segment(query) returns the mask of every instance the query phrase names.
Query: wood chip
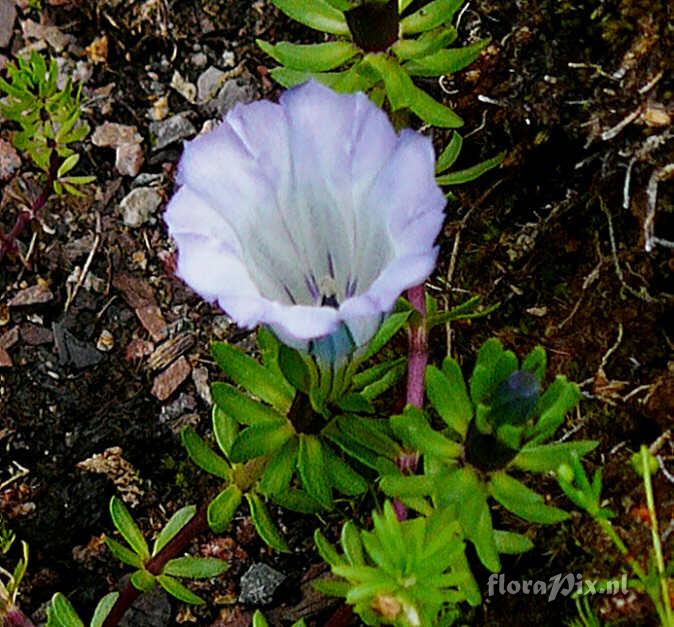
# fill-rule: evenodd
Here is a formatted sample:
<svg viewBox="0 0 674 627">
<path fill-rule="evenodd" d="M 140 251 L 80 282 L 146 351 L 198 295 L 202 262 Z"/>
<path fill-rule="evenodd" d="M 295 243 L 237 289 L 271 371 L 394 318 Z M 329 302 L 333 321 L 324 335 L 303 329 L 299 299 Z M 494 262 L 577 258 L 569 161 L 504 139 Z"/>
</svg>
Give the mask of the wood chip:
<svg viewBox="0 0 674 627">
<path fill-rule="evenodd" d="M 138 472 L 131 464 L 122 457 L 122 449 L 116 446 L 106 449 L 102 454 L 95 454 L 91 457 L 76 464 L 78 468 L 93 473 L 103 474 L 112 481 L 118 490 L 123 501 L 129 505 L 136 506 L 144 495 L 144 491 L 140 486 L 141 482 Z"/>
<path fill-rule="evenodd" d="M 7 350 L 9 349 L 17 343 L 19 339 L 19 327 L 15 326 L 0 336 L 0 348 Z"/>
<path fill-rule="evenodd" d="M 151 392 L 153 396 L 162 401 L 166 400 L 185 380 L 189 376 L 192 368 L 187 360 L 183 355 L 164 371 L 155 377 Z"/>
<path fill-rule="evenodd" d="M 135 309 L 135 312 L 141 323 L 155 342 L 162 341 L 167 335 L 168 329 L 167 324 L 163 316 L 161 311 L 157 305 L 147 305 Z"/>
<path fill-rule="evenodd" d="M 51 330 L 42 326 L 30 323 L 26 323 L 21 326 L 21 338 L 26 344 L 34 346 L 53 343 L 53 334 Z"/>
<path fill-rule="evenodd" d="M 148 367 L 153 370 L 163 369 L 188 350 L 194 345 L 194 338 L 190 333 L 186 332 L 178 335 L 168 340 L 159 346 L 157 348 L 150 357 L 148 361 Z"/>
<path fill-rule="evenodd" d="M 12 367 L 13 363 L 10 356 L 4 348 L 0 347 L 0 367 Z"/>
<path fill-rule="evenodd" d="M 129 342 L 126 349 L 125 358 L 127 362 L 131 362 L 140 360 L 151 354 L 154 350 L 155 346 L 153 342 L 139 338 L 135 338 Z"/>
<path fill-rule="evenodd" d="M 42 304 L 53 300 L 54 296 L 50 289 L 45 285 L 41 284 L 37 284 L 19 291 L 8 303 L 10 307 L 28 306 L 38 304 Z"/>
</svg>

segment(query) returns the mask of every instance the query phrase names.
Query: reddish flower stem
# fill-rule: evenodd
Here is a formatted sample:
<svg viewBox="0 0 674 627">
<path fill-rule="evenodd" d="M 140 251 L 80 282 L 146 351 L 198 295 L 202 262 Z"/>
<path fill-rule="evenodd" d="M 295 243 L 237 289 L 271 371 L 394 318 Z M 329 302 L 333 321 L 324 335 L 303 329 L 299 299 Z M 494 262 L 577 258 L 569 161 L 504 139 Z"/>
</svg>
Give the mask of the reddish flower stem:
<svg viewBox="0 0 674 627">
<path fill-rule="evenodd" d="M 411 322 L 408 334 L 408 360 L 407 383 L 407 403 L 421 408 L 424 402 L 424 378 L 428 357 L 428 349 L 426 323 L 425 319 L 426 313 L 424 284 L 411 288 L 407 292 L 407 298 L 420 315 L 421 321 Z"/>
<path fill-rule="evenodd" d="M 0 231 L 0 263 L 6 253 L 17 251 L 16 241 L 26 227 L 34 218 L 39 210 L 45 206 L 52 192 L 52 185 L 56 179 L 59 166 L 59 158 L 55 150 L 52 150 L 47 178 L 44 186 L 40 194 L 35 200 L 29 208 L 25 208 L 20 211 L 10 232 L 6 235 Z"/>
<path fill-rule="evenodd" d="M 4 616 L 0 617 L 2 621 L 2 627 L 35 627 L 33 622 L 16 607 L 11 607 Z"/>
<path fill-rule="evenodd" d="M 154 575 L 159 574 L 167 562 L 180 554 L 195 537 L 208 530 L 207 513 L 207 507 L 203 506 L 194 516 L 145 566 L 147 571 Z M 129 581 L 113 606 L 104 622 L 102 627 L 115 627 L 128 609 L 141 594 Z"/>
</svg>

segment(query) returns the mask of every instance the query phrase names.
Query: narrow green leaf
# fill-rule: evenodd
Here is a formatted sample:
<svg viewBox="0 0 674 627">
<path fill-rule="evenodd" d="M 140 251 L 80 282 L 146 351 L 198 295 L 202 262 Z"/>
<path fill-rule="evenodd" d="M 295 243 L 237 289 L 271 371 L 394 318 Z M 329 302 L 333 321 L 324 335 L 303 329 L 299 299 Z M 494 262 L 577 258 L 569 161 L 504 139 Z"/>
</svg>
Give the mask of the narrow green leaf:
<svg viewBox="0 0 674 627">
<path fill-rule="evenodd" d="M 143 561 L 141 559 L 135 552 L 113 539 L 106 536 L 104 542 L 114 557 L 123 563 L 134 567 L 135 568 L 142 568 Z"/>
<path fill-rule="evenodd" d="M 273 4 L 291 18 L 313 29 L 337 35 L 345 36 L 349 35 L 349 30 L 343 13 L 332 6 L 324 0 L 312 0 L 310 4 L 303 0 L 272 0 Z"/>
<path fill-rule="evenodd" d="M 547 358 L 545 350 L 542 346 L 537 346 L 527 355 L 522 364 L 521 369 L 528 371 L 535 375 L 539 382 L 542 383 L 544 377 L 547 364 Z"/>
<path fill-rule="evenodd" d="M 90 625 L 90 627 L 102 627 L 104 622 L 119 596 L 119 592 L 110 592 L 100 599 L 95 609 Z"/>
<path fill-rule="evenodd" d="M 282 421 L 285 418 L 279 413 L 270 407 L 262 404 L 241 392 L 236 388 L 229 384 L 221 382 L 216 382 L 211 385 L 211 390 L 214 402 L 220 409 L 233 418 L 240 424 L 252 425 L 256 424 Z"/>
<path fill-rule="evenodd" d="M 463 453 L 463 447 L 459 444 L 450 440 L 440 433 L 433 430 L 430 426 L 421 409 L 408 405 L 401 415 L 392 416 L 390 420 L 391 426 L 394 432 L 407 448 L 420 451 L 426 455 L 430 455 L 444 460 L 457 458 Z"/>
<path fill-rule="evenodd" d="M 391 110 L 394 111 L 408 107 L 415 89 L 416 89 L 410 77 L 398 63 L 383 53 L 370 53 L 364 58 L 367 62 L 379 75 L 384 82 L 387 96 L 391 105 Z"/>
<path fill-rule="evenodd" d="M 453 131 L 450 141 L 437 159 L 436 168 L 436 173 L 441 173 L 449 169 L 454 164 L 458 157 L 462 148 L 463 140 L 460 134 L 455 131 Z"/>
<path fill-rule="evenodd" d="M 500 554 L 517 555 L 528 551 L 534 548 L 534 544 L 527 536 L 514 532 L 498 530 L 494 530 L 494 537 L 497 549 Z"/>
<path fill-rule="evenodd" d="M 277 422 L 262 423 L 253 425 L 240 432 L 231 447 L 230 457 L 234 463 L 241 463 L 260 456 L 267 455 L 279 450 L 294 434 L 294 430 L 292 426 L 285 418 Z"/>
<path fill-rule="evenodd" d="M 51 599 L 51 604 L 49 608 L 49 619 L 54 619 L 58 627 L 84 627 L 84 624 L 80 618 L 72 605 L 66 597 L 62 594 L 57 592 Z"/>
<path fill-rule="evenodd" d="M 260 480 L 259 489 L 266 496 L 270 496 L 282 493 L 287 489 L 294 474 L 297 458 L 298 438 L 292 437 L 286 441 L 283 445 L 268 461 L 264 472 Z"/>
<path fill-rule="evenodd" d="M 520 469 L 535 472 L 541 472 L 556 471 L 561 464 L 570 464 L 574 454 L 581 457 L 596 448 L 599 442 L 582 440 L 578 441 L 547 444 L 535 446 L 525 446 L 512 461 L 512 465 Z"/>
<path fill-rule="evenodd" d="M 363 548 L 359 531 L 355 524 L 351 521 L 347 521 L 342 528 L 340 541 L 349 564 L 353 566 L 365 565 L 365 561 L 363 553 Z"/>
<path fill-rule="evenodd" d="M 228 564 L 223 560 L 215 558 L 186 556 L 177 558 L 168 561 L 161 574 L 194 579 L 205 579 L 219 576 L 228 569 Z"/>
<path fill-rule="evenodd" d="M 501 164 L 505 157 L 506 153 L 502 152 L 497 155 L 480 163 L 465 169 L 436 177 L 437 185 L 457 185 L 466 183 L 474 180 L 483 174 Z"/>
<path fill-rule="evenodd" d="M 401 20 L 401 30 L 404 35 L 408 35 L 428 31 L 439 26 L 450 22 L 454 14 L 465 0 L 435 0 L 425 5 L 417 11 Z"/>
<path fill-rule="evenodd" d="M 569 518 L 569 513 L 555 507 L 545 505 L 543 497 L 527 487 L 519 481 L 501 471 L 492 474 L 488 487 L 491 495 L 505 508 L 528 521 L 545 524 L 551 524 L 563 521 Z"/>
<path fill-rule="evenodd" d="M 363 394 L 355 393 L 351 393 L 343 397 L 337 401 L 337 407 L 344 412 L 360 414 L 373 414 L 375 410 L 373 405 L 369 399 Z"/>
<path fill-rule="evenodd" d="M 250 492 L 245 495 L 251 512 L 251 518 L 258 533 L 264 542 L 271 547 L 282 552 L 290 552 L 290 550 L 270 516 L 265 505 L 257 494 Z"/>
<path fill-rule="evenodd" d="M 426 123 L 435 126 L 443 128 L 457 128 L 463 126 L 463 119 L 448 107 L 440 103 L 423 90 L 418 88 L 410 80 L 413 89 L 409 92 L 408 107 L 422 120 Z"/>
<path fill-rule="evenodd" d="M 387 343 L 404 327 L 412 312 L 410 310 L 390 314 L 384 321 L 368 345 L 362 360 L 365 361 L 373 357 L 380 352 Z"/>
<path fill-rule="evenodd" d="M 182 508 L 174 513 L 157 536 L 154 542 L 152 553 L 153 556 L 157 554 L 192 518 L 195 514 L 197 510 L 196 506 L 190 505 Z"/>
<path fill-rule="evenodd" d="M 339 492 L 347 496 L 355 496 L 366 491 L 368 487 L 368 484 L 363 477 L 354 470 L 345 462 L 336 455 L 329 446 L 324 445 L 322 448 L 327 465 L 328 472 L 332 486 Z"/>
<path fill-rule="evenodd" d="M 140 557 L 144 561 L 150 558 L 148 546 L 141 532 L 121 499 L 113 496 L 110 502 L 109 508 L 112 520 L 115 526 L 129 545 Z"/>
<path fill-rule="evenodd" d="M 264 52 L 283 65 L 291 69 L 313 72 L 320 72 L 332 70 L 342 65 L 359 53 L 359 49 L 350 42 L 336 41 L 314 44 L 292 44 L 288 42 L 282 42 L 272 45 L 258 38 L 257 44 Z"/>
<path fill-rule="evenodd" d="M 326 563 L 332 566 L 341 565 L 345 565 L 346 563 L 345 559 L 339 555 L 335 548 L 323 535 L 317 528 L 314 534 L 314 541 L 320 555 Z"/>
<path fill-rule="evenodd" d="M 471 398 L 474 405 L 476 405 L 484 400 L 490 394 L 493 383 L 493 374 L 496 362 L 504 351 L 501 342 L 495 338 L 491 338 L 484 343 L 479 349 L 475 366 L 469 383 Z"/>
<path fill-rule="evenodd" d="M 180 582 L 172 577 L 163 574 L 157 576 L 157 580 L 163 589 L 175 598 L 182 602 L 194 605 L 201 605 L 205 603 L 203 599 L 194 593 L 188 588 Z"/>
<path fill-rule="evenodd" d="M 80 156 L 79 154 L 75 153 L 66 158 L 61 164 L 58 169 L 57 174 L 57 178 L 61 178 L 71 170 L 75 167 L 79 160 Z"/>
<path fill-rule="evenodd" d="M 418 38 L 410 39 L 398 39 L 391 48 L 400 61 L 405 61 L 426 56 L 436 51 L 452 44 L 457 39 L 457 32 L 452 26 L 425 33 Z"/>
<path fill-rule="evenodd" d="M 351 415 L 344 415 L 338 417 L 336 421 L 339 428 L 345 435 L 351 438 L 360 445 L 370 449 L 380 455 L 392 459 L 397 458 L 401 451 L 400 445 L 387 435 L 388 423 L 372 418 L 359 417 Z"/>
<path fill-rule="evenodd" d="M 310 369 L 298 351 L 289 347 L 282 345 L 279 349 L 279 354 L 278 361 L 280 369 L 285 378 L 293 388 L 302 392 L 308 394 L 312 382 Z"/>
<path fill-rule="evenodd" d="M 434 77 L 444 75 L 450 75 L 463 69 L 472 63 L 479 56 L 481 52 L 489 43 L 490 39 L 484 39 L 462 48 L 442 49 L 424 57 L 413 59 L 404 64 L 404 68 L 411 76 L 419 76 Z"/>
<path fill-rule="evenodd" d="M 235 485 L 231 485 L 222 491 L 209 503 L 207 513 L 207 519 L 209 527 L 214 533 L 223 533 L 228 527 L 242 500 L 242 493 L 239 487 Z"/>
<path fill-rule="evenodd" d="M 252 621 L 252 627 L 270 627 L 264 616 L 259 610 L 256 610 L 253 616 Z"/>
<path fill-rule="evenodd" d="M 190 458 L 194 463 L 207 472 L 214 475 L 227 480 L 231 477 L 231 469 L 227 461 L 215 453 L 196 432 L 190 425 L 181 431 L 181 440 Z"/>
<path fill-rule="evenodd" d="M 315 435 L 299 434 L 299 446 L 297 462 L 297 467 L 303 486 L 307 493 L 319 502 L 325 509 L 331 509 L 333 504 L 331 484 L 321 442 Z"/>
<path fill-rule="evenodd" d="M 470 401 L 461 369 L 456 361 L 449 357 L 444 360 L 442 371 L 433 366 L 427 367 L 425 378 L 426 391 L 430 402 L 444 422 L 462 437 L 466 435 L 470 421 L 473 415 L 473 407 Z"/>
<path fill-rule="evenodd" d="M 214 435 L 218 446 L 228 459 L 230 459 L 231 446 L 238 435 L 239 431 L 239 426 L 235 418 L 226 413 L 215 404 L 212 406 L 212 422 Z"/>
<path fill-rule="evenodd" d="M 223 342 L 214 342 L 211 346 L 212 354 L 218 365 L 233 381 L 263 401 L 271 405 L 284 414 L 289 409 L 292 402 L 292 394 L 288 390 L 286 382 L 272 371 L 266 368 L 238 348 Z"/>
<path fill-rule="evenodd" d="M 313 587 L 323 595 L 333 597 L 346 597 L 348 593 L 352 590 L 352 584 L 344 580 L 328 578 L 317 579 L 312 582 Z"/>
<path fill-rule="evenodd" d="M 309 515 L 322 514 L 325 510 L 318 502 L 303 491 L 302 490 L 290 487 L 284 492 L 273 497 L 273 501 L 280 506 L 291 511 Z"/>
<path fill-rule="evenodd" d="M 328 87 L 335 88 L 335 84 L 345 79 L 352 70 L 337 72 L 314 73 L 282 67 L 277 67 L 272 69 L 269 73 L 272 78 L 282 86 L 289 89 L 313 79 Z"/>
<path fill-rule="evenodd" d="M 389 496 L 402 498 L 411 497 L 428 496 L 433 494 L 436 486 L 436 482 L 435 478 L 427 475 L 390 475 L 383 476 L 380 482 L 380 489 Z"/>
<path fill-rule="evenodd" d="M 562 375 L 558 375 L 555 380 L 543 394 L 535 410 L 541 412 L 540 416 L 533 429 L 534 438 L 532 443 L 537 444 L 551 435 L 562 423 L 567 413 L 576 406 L 582 396 L 578 385 L 570 382 Z"/>
<path fill-rule="evenodd" d="M 130 580 L 133 586 L 138 590 L 142 592 L 149 592 L 154 588 L 155 578 L 152 574 L 145 570 L 137 570 L 131 575 Z"/>
</svg>

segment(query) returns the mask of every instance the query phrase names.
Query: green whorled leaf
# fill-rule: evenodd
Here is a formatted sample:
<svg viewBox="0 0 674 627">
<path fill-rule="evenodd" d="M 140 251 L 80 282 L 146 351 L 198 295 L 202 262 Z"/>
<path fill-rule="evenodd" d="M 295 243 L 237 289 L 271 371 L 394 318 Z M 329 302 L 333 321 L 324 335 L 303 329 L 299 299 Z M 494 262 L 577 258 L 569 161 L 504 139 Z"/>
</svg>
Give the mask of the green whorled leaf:
<svg viewBox="0 0 674 627">
<path fill-rule="evenodd" d="M 292 44 L 288 42 L 281 42 L 275 45 L 270 44 L 258 38 L 257 44 L 263 51 L 275 60 L 288 68 L 302 71 L 315 72 L 329 71 L 343 65 L 359 53 L 358 49 L 353 43 L 342 41 L 336 41 L 314 44 Z"/>
<path fill-rule="evenodd" d="M 464 0 L 433 0 L 412 14 L 402 19 L 400 24 L 402 35 L 408 35 L 428 31 L 439 26 L 450 22 L 454 14 L 463 3 Z"/>
<path fill-rule="evenodd" d="M 582 396 L 578 385 L 570 382 L 562 375 L 558 375 L 555 380 L 541 396 L 535 410 L 540 416 L 533 428 L 533 435 L 532 444 L 537 444 L 549 437 L 562 423 L 567 413 L 576 406 Z"/>
<path fill-rule="evenodd" d="M 463 139 L 461 135 L 455 131 L 453 131 L 450 141 L 437 159 L 436 166 L 436 173 L 441 173 L 449 169 L 456 161 L 459 155 L 463 145 Z"/>
<path fill-rule="evenodd" d="M 90 625 L 90 627 L 102 627 L 104 622 L 117 600 L 119 596 L 119 592 L 110 592 L 100 599 L 95 609 Z"/>
<path fill-rule="evenodd" d="M 203 599 L 194 593 L 182 583 L 170 576 L 163 574 L 157 576 L 157 580 L 163 589 L 172 596 L 182 602 L 194 605 L 201 605 L 205 603 Z"/>
<path fill-rule="evenodd" d="M 131 575 L 130 580 L 133 586 L 138 590 L 142 592 L 149 592 L 154 588 L 155 578 L 152 574 L 145 570 L 137 570 Z"/>
<path fill-rule="evenodd" d="M 317 579 L 312 582 L 313 587 L 319 592 L 325 596 L 343 598 L 347 595 L 352 588 L 352 584 L 341 579 L 331 578 L 320 578 L 322 579 Z"/>
<path fill-rule="evenodd" d="M 357 460 L 364 465 L 375 470 L 382 475 L 397 471 L 397 467 L 392 460 L 381 455 L 358 442 L 356 438 L 352 437 L 340 429 L 336 421 L 334 420 L 322 430 L 321 434 L 326 437 L 349 456 Z"/>
<path fill-rule="evenodd" d="M 213 558 L 189 556 L 177 558 L 168 561 L 162 570 L 162 574 L 173 576 L 195 579 L 205 579 L 219 576 L 227 570 L 229 566 L 224 560 Z"/>
<path fill-rule="evenodd" d="M 457 433 L 465 438 L 470 421 L 473 415 L 473 407 L 468 396 L 465 382 L 460 367 L 456 361 L 448 357 L 443 362 L 442 372 L 434 366 L 428 366 L 426 370 L 425 379 L 426 392 L 431 403 L 443 421 Z"/>
<path fill-rule="evenodd" d="M 454 507 L 465 537 L 473 543 L 479 558 L 483 565 L 493 572 L 498 572 L 500 568 L 500 561 L 494 538 L 491 515 L 487 501 L 487 492 L 486 488 L 473 469 L 467 466 L 443 475 L 443 481 L 437 484 L 436 507 Z"/>
<path fill-rule="evenodd" d="M 218 446 L 228 459 L 230 458 L 231 445 L 239 434 L 239 425 L 235 418 L 226 413 L 216 405 L 212 406 L 212 422 L 214 435 Z"/>
<path fill-rule="evenodd" d="M 322 449 L 326 463 L 329 477 L 332 485 L 338 492 L 347 496 L 354 496 L 363 493 L 367 490 L 368 484 L 362 476 L 353 469 L 333 452 L 330 446 L 324 445 Z"/>
<path fill-rule="evenodd" d="M 505 508 L 528 521 L 537 523 L 550 524 L 560 522 L 569 518 L 569 513 L 555 507 L 545 505 L 543 497 L 527 487 L 522 483 L 501 471 L 492 474 L 488 487 L 491 495 Z"/>
<path fill-rule="evenodd" d="M 451 459 L 459 457 L 463 451 L 463 447 L 457 443 L 450 440 L 440 433 L 433 430 L 429 424 L 421 409 L 408 405 L 402 414 L 390 417 L 391 426 L 394 432 L 406 447 L 442 459 Z"/>
<path fill-rule="evenodd" d="M 229 480 L 231 476 L 231 468 L 227 461 L 214 452 L 196 432 L 190 425 L 181 431 L 181 440 L 191 460 L 198 466 L 207 472 L 226 480 Z"/>
<path fill-rule="evenodd" d="M 123 563 L 141 569 L 143 562 L 140 557 L 135 552 L 109 537 L 105 537 L 104 542 L 114 557 Z"/>
<path fill-rule="evenodd" d="M 302 490 L 290 487 L 284 492 L 273 497 L 274 502 L 285 509 L 304 514 L 311 515 L 323 513 L 325 510 L 318 502 Z"/>
<path fill-rule="evenodd" d="M 62 594 L 57 592 L 51 599 L 51 603 L 48 609 L 48 623 L 49 627 L 85 627 L 82 621 L 72 605 L 66 597 Z"/>
<path fill-rule="evenodd" d="M 326 509 L 332 509 L 333 501 L 330 478 L 328 471 L 321 441 L 315 436 L 304 434 L 299 434 L 299 446 L 297 462 L 297 468 L 304 490 Z"/>
<path fill-rule="evenodd" d="M 352 383 L 353 389 L 361 390 L 367 386 L 378 381 L 384 377 L 390 370 L 400 366 L 401 364 L 406 366 L 406 358 L 402 357 L 397 359 L 388 361 L 381 362 L 354 375 L 352 379 Z"/>
<path fill-rule="evenodd" d="M 522 470 L 538 472 L 556 471 L 561 464 L 570 464 L 574 455 L 581 457 L 596 448 L 599 442 L 582 440 L 580 441 L 556 443 L 533 446 L 526 445 L 511 462 L 512 465 Z"/>
<path fill-rule="evenodd" d="M 337 72 L 332 72 L 314 73 L 290 69 L 283 67 L 278 67 L 270 70 L 270 76 L 277 82 L 284 87 L 291 88 L 313 79 L 326 86 L 340 93 L 350 93 L 358 91 L 366 91 L 373 83 L 372 78 L 368 76 L 359 70 L 357 65 L 348 70 Z"/>
<path fill-rule="evenodd" d="M 295 389 L 307 394 L 311 386 L 312 382 L 311 372 L 307 364 L 298 351 L 284 345 L 279 346 L 279 356 L 278 361 L 280 370 L 285 378 L 291 385 Z"/>
<path fill-rule="evenodd" d="M 326 0 L 311 0 L 311 3 L 306 0 L 272 0 L 274 5 L 291 18 L 313 29 L 336 35 L 349 36 L 349 30 L 344 16 L 342 12 L 332 6 Z"/>
<path fill-rule="evenodd" d="M 297 457 L 298 441 L 298 437 L 292 437 L 284 443 L 282 447 L 273 455 L 270 457 L 260 481 L 259 486 L 260 491 L 267 497 L 282 493 L 287 489 L 293 476 L 295 470 Z"/>
<path fill-rule="evenodd" d="M 528 371 L 535 375 L 540 384 L 544 379 L 547 363 L 547 358 L 545 350 L 542 346 L 536 346 L 526 357 L 522 363 L 521 369 Z"/>
<path fill-rule="evenodd" d="M 355 393 L 351 393 L 339 399 L 337 403 L 337 407 L 344 412 L 364 414 L 373 414 L 375 410 L 373 405 L 369 399 L 363 394 Z"/>
<path fill-rule="evenodd" d="M 270 516 L 266 507 L 258 495 L 252 492 L 250 492 L 245 495 L 249 506 L 252 520 L 257 532 L 265 543 L 276 550 L 283 552 L 290 552 L 290 550 Z"/>
<path fill-rule="evenodd" d="M 221 382 L 216 382 L 211 385 L 211 390 L 214 403 L 224 412 L 235 419 L 238 423 L 243 424 L 250 425 L 273 422 L 277 422 L 285 420 L 283 416 L 272 408 L 261 403 L 246 395 L 233 386 L 229 384 Z"/>
<path fill-rule="evenodd" d="M 479 318 L 487 316 L 499 307 L 501 303 L 497 303 L 486 307 L 480 307 L 481 296 L 474 296 L 449 310 L 436 313 L 429 313 L 427 316 L 427 328 L 431 329 L 436 326 L 457 320 L 466 320 Z"/>
<path fill-rule="evenodd" d="M 61 164 L 58 169 L 57 174 L 57 178 L 61 178 L 67 174 L 71 170 L 75 167 L 79 160 L 80 156 L 79 154 L 75 153 L 66 158 Z"/>
<path fill-rule="evenodd" d="M 380 489 L 389 496 L 405 498 L 410 497 L 428 496 L 434 493 L 436 486 L 436 478 L 426 475 L 411 475 L 407 476 L 400 474 L 397 475 L 389 474 L 382 477 L 380 484 Z"/>
<path fill-rule="evenodd" d="M 314 533 L 314 541 L 320 555 L 326 563 L 331 566 L 346 565 L 346 560 L 341 556 L 339 554 L 335 548 L 324 536 L 317 528 Z"/>
<path fill-rule="evenodd" d="M 109 508 L 111 517 L 115 526 L 129 545 L 139 556 L 143 561 L 149 559 L 150 555 L 148 546 L 146 541 L 131 515 L 121 499 L 113 496 L 110 501 Z"/>
<path fill-rule="evenodd" d="M 474 406 L 486 399 L 491 391 L 493 383 L 493 375 L 496 362 L 504 351 L 501 343 L 497 338 L 492 338 L 483 343 L 479 350 L 474 368 L 469 384 L 471 398 Z"/>
<path fill-rule="evenodd" d="M 258 610 L 256 610 L 253 616 L 252 621 L 252 627 L 269 627 L 269 625 L 263 614 Z"/>
<path fill-rule="evenodd" d="M 408 107 L 423 121 L 428 124 L 442 128 L 458 128 L 463 125 L 463 121 L 461 117 L 448 107 L 440 103 L 423 90 L 418 88 L 410 81 L 412 88 L 409 94 Z"/>
<path fill-rule="evenodd" d="M 505 157 L 506 153 L 502 152 L 492 158 L 488 159 L 466 169 L 436 177 L 436 181 L 440 186 L 449 185 L 457 185 L 466 183 L 475 180 L 483 174 L 501 164 Z"/>
<path fill-rule="evenodd" d="M 515 555 L 527 552 L 533 548 L 534 544 L 527 536 L 514 532 L 499 530 L 494 530 L 494 538 L 497 550 L 501 554 Z"/>
<path fill-rule="evenodd" d="M 399 444 L 389 436 L 390 428 L 387 421 L 351 415 L 343 415 L 336 418 L 336 423 L 341 431 L 360 445 L 369 449 L 381 456 L 391 459 L 396 459 L 402 450 Z"/>
<path fill-rule="evenodd" d="M 457 37 L 457 31 L 451 26 L 443 28 L 439 28 L 433 31 L 427 32 L 417 38 L 411 39 L 400 39 L 393 44 L 391 48 L 400 61 L 405 61 L 429 55 L 453 43 Z"/>
<path fill-rule="evenodd" d="M 233 484 L 229 486 L 222 491 L 209 503 L 207 511 L 207 519 L 209 527 L 214 533 L 223 533 L 228 527 L 242 500 L 242 493 L 239 487 Z"/>
<path fill-rule="evenodd" d="M 361 540 L 359 531 L 355 524 L 351 521 L 347 521 L 342 528 L 340 540 L 344 553 L 349 564 L 353 566 L 365 565 L 365 561 L 363 551 L 363 546 Z"/>
<path fill-rule="evenodd" d="M 272 453 L 280 449 L 294 434 L 294 430 L 292 426 L 285 418 L 277 422 L 262 423 L 253 425 L 241 431 L 231 446 L 230 457 L 234 463 L 246 462 L 251 459 Z"/>
<path fill-rule="evenodd" d="M 221 370 L 236 383 L 263 401 L 273 406 L 283 414 L 289 409 L 294 395 L 288 388 L 286 381 L 271 370 L 266 368 L 238 348 L 224 342 L 212 342 L 211 349 L 213 356 Z"/>
<path fill-rule="evenodd" d="M 175 512 L 167 522 L 154 541 L 152 553 L 153 556 L 163 549 L 166 544 L 193 518 L 197 510 L 196 506 L 190 505 L 182 508 Z"/>
<path fill-rule="evenodd" d="M 362 360 L 365 361 L 371 358 L 381 351 L 386 344 L 392 339 L 399 330 L 403 328 L 413 311 L 409 310 L 407 311 L 397 312 L 390 315 L 386 318 L 376 333 L 370 341 L 364 354 Z"/>
<path fill-rule="evenodd" d="M 411 99 L 416 88 L 408 74 L 405 71 L 395 60 L 382 53 L 370 53 L 365 57 L 365 61 L 374 69 L 383 81 L 388 99 L 390 103 L 392 111 L 396 111 L 410 106 Z"/>
<path fill-rule="evenodd" d="M 375 381 L 364 387 L 361 393 L 363 397 L 369 400 L 374 400 L 383 394 L 397 383 L 406 372 L 407 368 L 406 360 L 403 357 L 402 360 L 397 360 L 393 362 L 391 367 L 379 380 Z"/>
<path fill-rule="evenodd" d="M 489 43 L 490 39 L 484 39 L 464 47 L 448 49 L 442 49 L 435 52 L 422 58 L 413 59 L 404 64 L 404 68 L 411 76 L 422 76 L 433 77 L 453 74 L 463 69 L 469 65 L 479 56 L 481 52 Z"/>
</svg>

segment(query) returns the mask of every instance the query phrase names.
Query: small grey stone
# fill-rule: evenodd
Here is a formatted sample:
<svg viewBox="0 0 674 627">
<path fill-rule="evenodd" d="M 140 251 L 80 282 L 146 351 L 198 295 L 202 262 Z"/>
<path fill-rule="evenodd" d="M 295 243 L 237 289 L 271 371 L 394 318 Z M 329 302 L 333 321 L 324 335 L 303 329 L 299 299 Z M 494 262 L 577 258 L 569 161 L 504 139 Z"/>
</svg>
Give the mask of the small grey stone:
<svg viewBox="0 0 674 627">
<path fill-rule="evenodd" d="M 14 0 L 0 0 L 0 48 L 4 48 L 7 47 L 11 39 L 16 16 L 16 8 Z"/>
<path fill-rule="evenodd" d="M 269 605 L 273 600 L 274 594 L 286 577 L 284 574 L 263 563 L 255 563 L 242 575 L 240 583 L 242 589 L 238 600 L 242 603 L 254 605 Z"/>
<path fill-rule="evenodd" d="M 178 114 L 159 122 L 154 122 L 150 124 L 150 131 L 156 140 L 153 146 L 154 151 L 159 150 L 175 142 L 192 136 L 196 134 L 196 128 L 184 114 Z"/>
<path fill-rule="evenodd" d="M 197 79 L 197 85 L 198 103 L 204 103 L 209 102 L 218 92 L 223 85 L 226 79 L 226 74 L 213 66 L 209 66 Z"/>
<path fill-rule="evenodd" d="M 120 627 L 164 627 L 170 624 L 171 618 L 171 603 L 168 596 L 159 585 L 155 585 L 151 591 L 140 595 L 138 598 L 131 606 L 119 623 Z M 128 581 L 128 578 L 122 578 L 122 582 Z"/>
<path fill-rule="evenodd" d="M 136 176 L 139 172 L 144 160 L 143 150 L 139 144 L 131 143 L 117 146 L 116 153 L 115 167 L 120 174 L 130 176 Z"/>
<path fill-rule="evenodd" d="M 132 187 L 140 187 L 147 186 L 153 183 L 160 181 L 162 177 L 162 175 L 158 173 L 153 173 L 145 172 L 138 175 L 132 182 Z"/>
<path fill-rule="evenodd" d="M 123 220 L 125 225 L 133 228 L 138 227 L 147 222 L 160 205 L 162 201 L 161 197 L 155 189 L 148 187 L 139 187 L 134 189 L 121 201 L 120 206 L 123 216 Z"/>
<path fill-rule="evenodd" d="M 94 346 L 87 342 L 80 340 L 67 330 L 61 323 L 52 322 L 52 330 L 54 341 L 59 357 L 59 361 L 61 365 L 71 365 L 78 370 L 87 368 L 98 364 L 103 358 L 103 354 L 97 350 Z"/>
<path fill-rule="evenodd" d="M 198 52 L 194 54 L 190 57 L 191 64 L 198 68 L 205 67 L 208 61 L 208 58 L 206 54 L 202 52 Z"/>
<path fill-rule="evenodd" d="M 21 160 L 17 152 L 10 143 L 0 139 L 0 181 L 7 181 L 12 177 L 14 173 L 21 165 Z"/>
<path fill-rule="evenodd" d="M 238 103 L 247 104 L 256 98 L 255 91 L 251 84 L 240 78 L 227 80 L 218 93 L 216 97 L 209 102 L 203 107 L 208 114 L 221 118 Z"/>
</svg>

